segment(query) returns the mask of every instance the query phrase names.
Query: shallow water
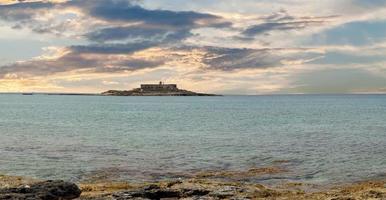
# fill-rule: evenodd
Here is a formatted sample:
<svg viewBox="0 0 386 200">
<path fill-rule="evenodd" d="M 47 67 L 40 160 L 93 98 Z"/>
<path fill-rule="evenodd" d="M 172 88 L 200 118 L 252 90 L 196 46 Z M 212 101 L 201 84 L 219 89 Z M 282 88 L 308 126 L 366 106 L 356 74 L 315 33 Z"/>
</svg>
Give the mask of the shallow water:
<svg viewBox="0 0 386 200">
<path fill-rule="evenodd" d="M 378 177 L 386 173 L 386 95 L 306 95 L 252 96 L 198 97 L 106 97 L 98 96 L 0 95 L 0 173 L 31 176 L 41 178 L 60 178 L 70 180 L 80 180 L 95 172 L 103 172 L 126 180 L 137 181 L 159 178 L 158 174 L 188 173 L 194 171 L 219 169 L 228 170 L 243 170 L 254 167 L 272 166 L 275 161 L 286 160 L 285 166 L 290 172 L 261 178 L 252 181 L 261 182 L 280 180 L 301 181 L 320 184 L 354 181 Z"/>
</svg>

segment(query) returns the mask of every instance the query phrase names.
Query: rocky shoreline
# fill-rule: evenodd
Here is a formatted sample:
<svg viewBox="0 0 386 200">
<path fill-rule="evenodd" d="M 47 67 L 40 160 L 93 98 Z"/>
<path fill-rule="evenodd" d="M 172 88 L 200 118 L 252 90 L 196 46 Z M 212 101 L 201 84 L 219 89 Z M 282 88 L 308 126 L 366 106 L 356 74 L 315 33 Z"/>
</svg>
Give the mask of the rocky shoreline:
<svg viewBox="0 0 386 200">
<path fill-rule="evenodd" d="M 187 180 L 181 180 L 150 183 L 138 186 L 139 185 L 112 184 L 95 186 L 96 185 L 81 185 L 83 192 L 81 199 L 94 199 L 107 200 L 114 199 L 118 200 L 135 199 L 175 199 L 198 200 L 218 200 L 222 199 L 243 200 L 251 199 L 272 200 L 320 200 L 324 199 L 329 200 L 353 200 L 376 199 L 382 200 L 386 199 L 386 190 L 385 186 L 386 182 L 378 181 L 358 183 L 340 187 L 336 187 L 316 192 L 308 192 L 302 189 L 306 185 L 299 183 L 293 183 L 271 188 L 258 184 L 235 182 L 218 182 L 210 180 L 200 179 L 191 179 Z M 113 190 L 118 187 L 117 191 Z"/>
<path fill-rule="evenodd" d="M 158 83 L 160 84 L 141 84 L 140 88 L 135 88 L 131 90 L 111 90 L 101 93 L 101 95 L 106 96 L 221 96 L 219 95 L 211 94 L 199 93 L 186 90 L 182 89 L 178 89 L 177 84 L 165 84 L 162 82 Z"/>
<path fill-rule="evenodd" d="M 0 200 L 6 199 L 17 200 L 21 199 L 62 200 L 78 199 L 85 200 L 118 200 L 135 199 L 139 200 L 154 199 L 184 199 L 188 200 L 199 199 L 206 199 L 210 200 L 225 199 L 244 200 L 248 199 L 309 200 L 358 200 L 373 199 L 386 200 L 386 181 L 369 181 L 338 186 L 329 186 L 321 188 L 315 185 L 302 183 L 288 182 L 269 187 L 257 183 L 253 183 L 245 181 L 218 179 L 212 178 L 219 176 L 255 176 L 273 173 L 282 173 L 276 169 L 263 168 L 261 169 L 253 169 L 243 172 L 216 172 L 202 173 L 194 177 L 142 183 L 118 182 L 103 180 L 94 180 L 91 182 L 72 183 L 63 181 L 41 181 L 22 177 L 4 176 L 0 176 Z"/>
</svg>

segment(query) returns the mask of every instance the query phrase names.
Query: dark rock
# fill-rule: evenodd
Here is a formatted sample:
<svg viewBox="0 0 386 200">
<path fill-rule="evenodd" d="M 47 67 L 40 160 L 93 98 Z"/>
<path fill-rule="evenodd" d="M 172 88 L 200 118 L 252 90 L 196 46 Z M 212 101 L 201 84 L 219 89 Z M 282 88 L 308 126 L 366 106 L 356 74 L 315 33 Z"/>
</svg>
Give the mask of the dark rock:
<svg viewBox="0 0 386 200">
<path fill-rule="evenodd" d="M 177 181 L 172 181 L 167 183 L 167 187 L 171 187 L 175 185 L 183 183 L 181 180 L 175 180 Z"/>
<path fill-rule="evenodd" d="M 357 200 L 355 198 L 351 197 L 339 197 L 331 199 L 332 200 Z"/>
<path fill-rule="evenodd" d="M 81 192 L 77 185 L 68 182 L 60 181 L 46 181 L 44 182 L 37 183 L 30 186 L 25 186 L 17 188 L 0 189 L 0 200 L 6 200 L 4 199 L 11 200 L 69 200 L 77 198 L 80 196 Z"/>
<path fill-rule="evenodd" d="M 179 191 L 167 189 L 153 189 L 145 188 L 137 191 L 121 192 L 113 195 L 114 198 L 118 200 L 133 199 L 141 198 L 146 199 L 154 199 L 173 198 L 179 198 L 181 195 Z"/>
<path fill-rule="evenodd" d="M 183 189 L 181 192 L 181 196 L 184 197 L 200 196 L 204 196 L 210 193 L 210 191 L 201 189 Z"/>
<path fill-rule="evenodd" d="M 159 190 L 161 189 L 160 186 L 152 184 L 153 185 L 148 185 L 143 188 L 144 191 Z"/>
<path fill-rule="evenodd" d="M 139 190 L 122 192 L 117 193 L 113 195 L 113 198 L 117 200 L 136 199 L 176 199 L 192 197 L 196 198 L 204 196 L 210 193 L 210 191 L 201 189 L 178 189 L 162 188 L 156 185 L 149 185 Z"/>
</svg>

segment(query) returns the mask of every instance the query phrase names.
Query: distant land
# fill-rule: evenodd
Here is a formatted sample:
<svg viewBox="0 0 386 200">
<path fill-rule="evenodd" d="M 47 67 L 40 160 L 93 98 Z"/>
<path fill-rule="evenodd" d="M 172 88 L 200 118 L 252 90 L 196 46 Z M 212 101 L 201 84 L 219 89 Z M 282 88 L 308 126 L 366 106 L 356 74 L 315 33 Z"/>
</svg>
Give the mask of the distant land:
<svg viewBox="0 0 386 200">
<path fill-rule="evenodd" d="M 52 92 L 54 93 L 46 92 L 0 92 L 0 95 L 23 95 L 27 96 L 38 95 L 52 95 L 75 96 L 101 96 L 101 94 L 95 93 L 60 93 Z"/>
<path fill-rule="evenodd" d="M 102 93 L 102 95 L 107 96 L 219 96 L 221 95 L 212 94 L 198 93 L 186 90 L 180 89 L 178 88 L 176 84 L 165 84 L 162 82 L 158 83 L 160 84 L 142 84 L 141 83 L 140 88 L 136 88 L 131 90 L 110 90 Z"/>
</svg>

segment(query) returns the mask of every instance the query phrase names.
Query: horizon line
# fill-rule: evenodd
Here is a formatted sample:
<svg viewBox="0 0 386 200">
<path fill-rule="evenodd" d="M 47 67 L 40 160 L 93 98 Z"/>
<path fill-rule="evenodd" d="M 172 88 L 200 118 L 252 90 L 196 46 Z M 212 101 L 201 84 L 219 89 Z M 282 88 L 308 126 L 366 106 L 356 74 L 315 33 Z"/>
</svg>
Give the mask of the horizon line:
<svg viewBox="0 0 386 200">
<path fill-rule="evenodd" d="M 251 94 L 223 94 L 219 93 L 219 94 L 215 93 L 215 94 L 225 96 L 271 96 L 300 95 L 386 95 L 386 92 L 380 93 L 373 92 L 369 93 L 271 93 Z M 68 96 L 104 96 L 100 93 L 90 93 L 84 92 L 86 93 L 78 92 L 29 92 L 0 92 L 0 95 L 14 94 L 15 95 L 56 95 L 61 96 L 59 95 Z"/>
</svg>

